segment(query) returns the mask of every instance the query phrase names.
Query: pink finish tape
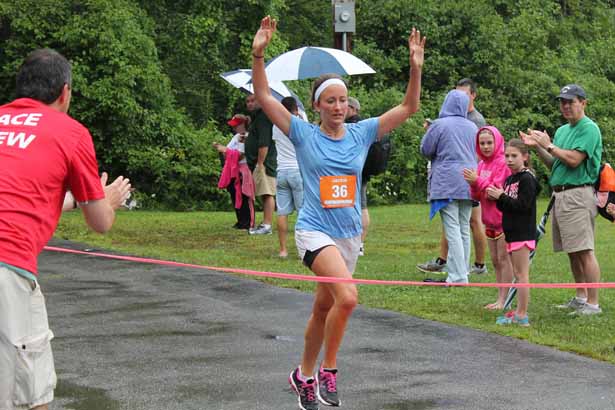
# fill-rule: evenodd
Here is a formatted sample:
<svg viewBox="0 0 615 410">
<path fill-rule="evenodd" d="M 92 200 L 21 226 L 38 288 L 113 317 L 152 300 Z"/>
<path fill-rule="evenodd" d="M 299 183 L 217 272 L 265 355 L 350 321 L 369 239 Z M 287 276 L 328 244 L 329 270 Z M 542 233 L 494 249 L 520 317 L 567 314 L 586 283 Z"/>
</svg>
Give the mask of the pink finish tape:
<svg viewBox="0 0 615 410">
<path fill-rule="evenodd" d="M 145 258 L 75 250 L 64 248 L 50 246 L 46 246 L 43 250 L 101 257 L 110 259 L 123 260 L 133 262 L 163 265 L 167 266 L 182 267 L 211 270 L 223 272 L 237 273 L 246 275 L 302 281 L 325 283 L 351 283 L 359 285 L 386 285 L 409 286 L 444 286 L 467 287 L 504 288 L 516 287 L 517 288 L 615 288 L 615 282 L 595 283 L 486 283 L 470 283 L 466 284 L 458 283 L 448 283 L 413 281 L 360 279 L 350 278 L 326 277 L 319 276 L 259 271 L 242 269 L 215 267 L 186 263 Z"/>
</svg>

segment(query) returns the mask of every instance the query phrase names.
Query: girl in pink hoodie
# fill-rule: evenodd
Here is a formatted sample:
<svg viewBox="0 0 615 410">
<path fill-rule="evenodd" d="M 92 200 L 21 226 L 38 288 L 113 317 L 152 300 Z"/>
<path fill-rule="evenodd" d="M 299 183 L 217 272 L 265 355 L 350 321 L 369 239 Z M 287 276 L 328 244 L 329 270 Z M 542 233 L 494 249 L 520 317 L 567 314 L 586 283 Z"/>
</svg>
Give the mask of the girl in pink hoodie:
<svg viewBox="0 0 615 410">
<path fill-rule="evenodd" d="M 512 283 L 513 270 L 506 246 L 502 224 L 502 213 L 496 208 L 496 201 L 490 200 L 485 192 L 488 186 L 503 187 L 504 182 L 511 172 L 506 163 L 504 153 L 505 141 L 498 129 L 492 126 L 481 127 L 476 136 L 476 151 L 480 160 L 477 170 L 469 169 L 463 169 L 464 178 L 470 185 L 472 198 L 481 202 L 482 220 L 485 226 L 491 258 L 495 270 L 497 283 Z M 486 305 L 485 309 L 496 310 L 503 309 L 508 290 L 507 288 L 499 288 L 497 302 Z"/>
</svg>

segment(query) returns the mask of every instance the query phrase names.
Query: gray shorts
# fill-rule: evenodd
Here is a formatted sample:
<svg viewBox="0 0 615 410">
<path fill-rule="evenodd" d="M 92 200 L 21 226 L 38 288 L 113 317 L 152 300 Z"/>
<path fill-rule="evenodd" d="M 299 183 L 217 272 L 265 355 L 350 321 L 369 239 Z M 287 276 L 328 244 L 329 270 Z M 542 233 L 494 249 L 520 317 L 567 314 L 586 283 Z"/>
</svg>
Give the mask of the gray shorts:
<svg viewBox="0 0 615 410">
<path fill-rule="evenodd" d="M 561 252 L 572 253 L 581 251 L 594 249 L 595 222 L 594 220 L 597 214 L 596 199 L 593 187 L 586 186 L 554 193 L 555 200 L 552 212 L 552 228 L 553 248 L 555 252 Z"/>
</svg>

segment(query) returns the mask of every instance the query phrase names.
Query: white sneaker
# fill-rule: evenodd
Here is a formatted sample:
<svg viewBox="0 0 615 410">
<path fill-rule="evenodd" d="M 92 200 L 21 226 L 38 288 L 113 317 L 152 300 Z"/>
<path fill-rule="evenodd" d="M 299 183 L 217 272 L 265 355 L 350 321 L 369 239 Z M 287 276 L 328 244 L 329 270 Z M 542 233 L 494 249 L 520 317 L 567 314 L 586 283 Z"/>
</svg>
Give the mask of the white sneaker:
<svg viewBox="0 0 615 410">
<path fill-rule="evenodd" d="M 567 302 L 563 304 L 558 305 L 554 306 L 559 309 L 574 309 L 576 310 L 581 308 L 585 306 L 585 302 L 583 302 L 579 301 L 576 297 L 573 297 L 572 299 Z"/>
<path fill-rule="evenodd" d="M 249 231 L 250 236 L 251 235 L 261 235 L 272 234 L 272 229 L 270 225 L 269 226 L 262 224 L 261 224 L 255 228 L 251 228 Z"/>
<path fill-rule="evenodd" d="M 364 256 L 364 247 L 362 244 L 359 249 L 358 257 L 359 256 Z"/>
<path fill-rule="evenodd" d="M 600 314 L 602 313 L 602 309 L 598 306 L 591 306 L 586 303 L 584 305 L 572 312 L 568 314 L 571 315 L 593 315 Z"/>
</svg>

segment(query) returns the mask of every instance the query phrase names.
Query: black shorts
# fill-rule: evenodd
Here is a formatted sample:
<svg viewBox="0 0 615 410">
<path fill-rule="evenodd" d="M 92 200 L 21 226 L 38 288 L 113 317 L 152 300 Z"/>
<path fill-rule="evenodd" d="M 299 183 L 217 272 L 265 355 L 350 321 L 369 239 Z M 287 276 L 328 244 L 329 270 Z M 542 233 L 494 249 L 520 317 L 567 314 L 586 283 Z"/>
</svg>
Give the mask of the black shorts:
<svg viewBox="0 0 615 410">
<path fill-rule="evenodd" d="M 303 262 L 304 265 L 310 269 L 319 253 L 324 249 L 329 246 L 334 246 L 332 245 L 326 245 L 313 251 L 307 250 L 306 251 L 304 255 Z"/>
</svg>

